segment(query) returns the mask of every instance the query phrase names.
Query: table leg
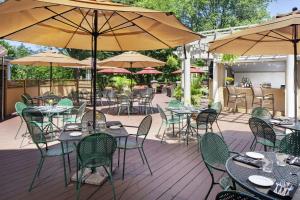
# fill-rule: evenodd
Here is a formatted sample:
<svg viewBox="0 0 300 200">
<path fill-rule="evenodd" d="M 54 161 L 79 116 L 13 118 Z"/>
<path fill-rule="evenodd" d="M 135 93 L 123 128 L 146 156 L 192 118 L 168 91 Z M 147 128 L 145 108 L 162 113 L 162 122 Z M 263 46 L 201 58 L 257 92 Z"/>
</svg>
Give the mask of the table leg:
<svg viewBox="0 0 300 200">
<path fill-rule="evenodd" d="M 62 141 L 61 143 L 62 153 L 63 163 L 64 171 L 64 175 L 65 187 L 67 187 L 67 181 L 66 166 L 65 161 L 64 146 Z"/>
</svg>

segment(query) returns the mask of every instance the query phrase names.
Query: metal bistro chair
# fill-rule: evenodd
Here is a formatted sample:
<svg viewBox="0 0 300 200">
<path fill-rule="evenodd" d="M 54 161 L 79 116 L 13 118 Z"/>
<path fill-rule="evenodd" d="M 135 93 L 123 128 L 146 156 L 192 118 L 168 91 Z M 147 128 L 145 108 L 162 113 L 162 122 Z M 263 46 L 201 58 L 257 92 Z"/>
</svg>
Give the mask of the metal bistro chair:
<svg viewBox="0 0 300 200">
<path fill-rule="evenodd" d="M 235 191 L 223 191 L 219 193 L 218 193 L 216 197 L 216 200 L 259 200 L 259 199 L 244 193 L 239 192 Z"/>
<path fill-rule="evenodd" d="M 235 87 L 233 86 L 227 86 L 228 94 L 227 105 L 228 107 L 229 103 L 234 103 L 234 112 L 236 112 L 237 108 L 237 104 L 239 100 L 243 100 L 245 104 L 244 103 L 246 111 L 247 114 L 247 103 L 246 94 L 244 93 L 237 93 Z"/>
<path fill-rule="evenodd" d="M 264 94 L 262 88 L 260 87 L 252 87 L 253 98 L 252 101 L 252 107 L 254 107 L 254 104 L 259 105 L 261 107 L 265 106 L 267 103 L 265 102 L 270 102 L 268 103 L 271 104 L 270 110 L 271 108 L 274 116 L 274 95 L 272 93 L 266 94 Z"/>
<path fill-rule="evenodd" d="M 217 116 L 217 112 L 213 109 L 207 109 L 202 111 L 197 115 L 196 120 L 196 122 L 195 123 L 191 123 L 191 127 L 196 130 L 197 135 L 198 147 L 198 152 L 200 149 L 200 141 L 202 136 L 199 134 L 199 130 L 204 130 L 206 134 L 207 133 L 209 128 L 212 133 L 213 131 L 212 125 L 216 120 Z M 221 135 L 223 139 L 222 132 L 221 134 Z"/>
<path fill-rule="evenodd" d="M 147 165 L 151 175 L 152 175 L 152 172 L 145 153 L 144 150 L 144 143 L 152 124 L 152 117 L 151 115 L 147 115 L 142 121 L 138 127 L 137 126 L 138 129 L 136 134 L 129 134 L 129 136 L 135 136 L 134 140 L 130 140 L 129 137 L 124 138 L 120 138 L 119 142 L 118 143 L 118 165 L 119 167 L 120 156 L 120 152 L 121 148 L 124 152 L 123 159 L 123 167 L 122 178 L 124 181 L 124 177 L 126 158 L 126 151 L 129 150 L 138 149 L 139 152 L 143 163 L 144 165 L 145 161 Z"/>
<path fill-rule="evenodd" d="M 83 102 L 78 109 L 76 108 L 72 108 L 71 113 L 72 117 L 68 117 L 65 121 L 67 123 L 80 123 L 81 121 L 81 117 L 82 119 L 83 113 L 84 113 L 86 108 L 87 102 Z M 74 115 L 76 116 L 73 116 Z"/>
<path fill-rule="evenodd" d="M 57 145 L 54 147 L 49 148 L 48 146 L 46 137 L 44 132 L 36 122 L 32 121 L 31 122 L 27 122 L 27 127 L 32 139 L 32 140 L 36 145 L 40 153 L 40 160 L 38 164 L 38 166 L 31 183 L 29 188 L 29 192 L 32 190 L 34 183 L 36 179 L 40 175 L 42 168 L 44 162 L 46 158 L 50 157 L 54 157 L 61 156 L 63 159 L 64 172 L 65 186 L 67 186 L 67 180 L 66 171 L 65 160 L 64 155 L 67 155 L 68 159 L 69 172 L 71 172 L 70 161 L 69 155 L 73 150 L 70 146 L 62 144 L 62 147 L 61 145 Z M 27 116 L 27 114 L 31 115 L 29 112 L 28 114 L 25 108 L 23 111 L 23 115 Z M 63 146 L 64 150 L 62 152 L 62 148 Z"/>
<path fill-rule="evenodd" d="M 254 117 L 259 118 L 263 120 L 269 120 L 273 117 L 272 116 L 268 109 L 263 107 L 257 107 L 253 109 L 251 113 L 251 116 Z"/>
<path fill-rule="evenodd" d="M 152 105 L 151 101 L 152 103 L 152 96 L 151 98 L 152 94 L 151 96 L 143 96 L 140 98 L 138 104 L 140 113 L 143 109 L 146 115 L 148 114 L 148 109 L 149 107 L 152 114 L 153 112 Z"/>
<path fill-rule="evenodd" d="M 174 115 L 170 117 L 167 117 L 166 113 L 165 113 L 161 107 L 157 104 L 157 107 L 160 114 L 162 120 L 161 125 L 158 131 L 157 136 L 158 136 L 160 132 L 162 127 L 164 127 L 164 131 L 161 139 L 161 142 L 163 142 L 163 139 L 165 135 L 167 127 L 168 129 L 170 125 L 178 125 L 180 131 L 180 117 Z"/>
<path fill-rule="evenodd" d="M 126 95 L 121 95 L 117 98 L 118 114 L 119 116 L 120 114 L 123 110 L 126 110 L 129 117 L 130 113 L 130 98 Z"/>
<path fill-rule="evenodd" d="M 36 105 L 36 104 L 30 95 L 26 93 L 22 94 L 24 95 L 21 95 L 22 102 L 28 106 L 32 106 Z"/>
<path fill-rule="evenodd" d="M 85 113 L 84 114 L 81 119 L 81 123 L 88 123 L 89 126 L 93 126 L 93 110 L 90 110 Z M 96 122 L 102 121 L 100 122 L 106 122 L 106 117 L 104 113 L 100 111 L 96 111 Z"/>
<path fill-rule="evenodd" d="M 219 102 L 216 102 L 212 103 L 211 107 L 210 108 L 215 110 L 217 112 L 217 116 L 215 121 L 221 135 L 224 140 L 224 138 L 222 132 L 219 126 L 218 121 L 219 115 L 220 115 L 222 110 L 222 106 L 221 102 L 217 101 Z"/>
<path fill-rule="evenodd" d="M 279 144 L 278 149 L 279 152 L 295 156 L 300 156 L 300 132 L 294 132 L 287 135 L 281 140 Z"/>
<path fill-rule="evenodd" d="M 22 114 L 23 109 L 27 108 L 27 105 L 22 102 L 16 102 L 15 106 L 15 110 L 16 110 L 18 116 L 20 117 L 21 121 L 20 125 L 17 132 L 15 136 L 15 140 L 16 139 L 24 122 L 24 120 Z"/>
<path fill-rule="evenodd" d="M 255 150 L 257 143 L 262 144 L 264 147 L 264 151 L 267 151 L 267 147 L 269 147 L 273 148 L 273 150 L 278 147 L 280 141 L 276 139 L 276 134 L 272 127 L 265 121 L 259 118 L 253 117 L 249 119 L 249 125 L 254 137 L 253 141 L 250 147 L 251 150 Z"/>
<path fill-rule="evenodd" d="M 205 197 L 205 199 L 207 199 L 214 185 L 219 184 L 223 190 L 227 190 L 232 187 L 231 186 L 232 182 L 230 178 L 227 176 L 222 177 L 218 182 L 215 182 L 215 179 L 213 173 L 214 171 L 225 172 L 226 172 L 225 167 L 226 162 L 232 152 L 229 151 L 228 147 L 223 139 L 218 135 L 214 133 L 208 132 L 207 131 L 202 137 L 200 141 L 201 155 L 206 167 L 207 168 L 212 179 L 212 181 L 208 192 Z"/>
<path fill-rule="evenodd" d="M 67 98 L 62 98 L 64 99 L 60 99 L 57 104 L 57 106 L 68 107 L 72 108 L 73 106 L 73 101 L 71 99 Z M 53 117 L 53 118 L 57 118 L 57 120 L 60 118 L 62 118 L 63 122 L 63 126 L 65 123 L 66 119 L 68 119 L 71 114 L 72 110 L 70 109 L 68 110 L 63 113 L 58 114 L 54 116 Z M 57 123 L 58 125 L 58 120 Z"/>
<path fill-rule="evenodd" d="M 115 138 L 107 134 L 103 133 L 97 133 L 88 136 L 82 139 L 77 146 L 77 168 L 80 169 L 80 175 L 78 175 L 78 170 L 76 170 L 77 182 L 76 188 L 77 190 L 77 199 L 81 198 L 80 197 L 80 191 L 84 170 L 87 168 L 92 168 L 103 167 L 108 176 L 110 182 L 112 186 L 113 194 L 113 199 L 116 199 L 112 173 L 113 155 L 117 147 L 117 142 Z"/>
</svg>

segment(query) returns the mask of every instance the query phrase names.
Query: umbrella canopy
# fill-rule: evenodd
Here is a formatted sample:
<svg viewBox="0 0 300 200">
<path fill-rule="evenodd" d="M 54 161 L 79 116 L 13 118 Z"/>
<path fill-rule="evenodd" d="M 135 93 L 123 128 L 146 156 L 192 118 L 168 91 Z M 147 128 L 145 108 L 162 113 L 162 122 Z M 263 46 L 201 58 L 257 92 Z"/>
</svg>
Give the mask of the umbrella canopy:
<svg viewBox="0 0 300 200">
<path fill-rule="evenodd" d="M 113 57 L 109 58 L 106 59 L 100 62 L 100 64 L 108 66 L 111 66 L 123 68 L 139 68 L 154 67 L 161 66 L 165 65 L 165 62 L 146 56 L 137 52 L 131 51 L 129 51 Z"/>
<path fill-rule="evenodd" d="M 151 67 L 148 67 L 144 69 L 135 73 L 136 74 L 151 74 L 149 75 L 154 74 L 162 74 L 162 72 L 155 69 Z"/>
<path fill-rule="evenodd" d="M 214 41 L 210 45 L 209 51 L 213 53 L 223 53 L 237 55 L 259 55 L 290 54 L 294 54 L 294 76 L 295 110 L 295 121 L 297 118 L 297 57 L 299 45 L 300 37 L 300 11 L 295 11 L 285 15 L 278 16 L 274 19 L 264 23 L 232 34 Z"/>
<path fill-rule="evenodd" d="M 119 68 L 109 67 L 111 68 L 102 69 L 96 72 L 103 74 L 130 74 L 132 73 L 128 70 L 123 68 Z"/>
<path fill-rule="evenodd" d="M 191 66 L 190 73 L 194 73 L 199 74 L 205 73 L 205 71 L 204 71 L 199 67 Z M 180 70 L 177 70 L 171 73 L 174 74 L 182 74 L 182 69 L 178 69 Z"/>
<path fill-rule="evenodd" d="M 88 49 L 92 49 L 93 65 L 93 115 L 94 123 L 96 116 L 96 80 L 97 50 L 114 51 L 147 50 L 163 49 L 180 46 L 200 39 L 201 35 L 195 33 L 180 23 L 173 14 L 141 8 L 133 7 L 117 3 L 113 3 L 108 1 L 92 0 L 24 0 L 20 1 L 8 0 L 0 5 L 0 22 L 1 26 L 0 35 L 0 39 L 6 39 L 64 48 Z"/>
<path fill-rule="evenodd" d="M 12 64 L 16 64 L 30 66 L 49 66 L 50 68 L 50 92 L 52 89 L 52 82 L 53 70 L 53 66 L 58 67 L 65 67 L 67 66 L 72 68 L 76 68 L 77 66 L 81 66 L 85 65 L 78 60 L 52 50 L 51 50 L 40 53 L 12 60 L 10 63 Z"/>
</svg>

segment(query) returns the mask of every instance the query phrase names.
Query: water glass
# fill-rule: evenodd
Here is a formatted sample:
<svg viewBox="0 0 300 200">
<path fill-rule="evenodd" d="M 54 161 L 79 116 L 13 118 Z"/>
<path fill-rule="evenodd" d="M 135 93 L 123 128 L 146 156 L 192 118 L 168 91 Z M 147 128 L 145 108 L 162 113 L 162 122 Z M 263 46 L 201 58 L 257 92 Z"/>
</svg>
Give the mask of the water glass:
<svg viewBox="0 0 300 200">
<path fill-rule="evenodd" d="M 262 170 L 265 172 L 270 173 L 274 172 L 273 171 L 273 161 L 271 160 L 265 159 L 264 162 Z"/>
<path fill-rule="evenodd" d="M 287 155 L 283 153 L 276 153 L 276 157 L 277 165 L 280 166 L 286 166 L 286 162 L 285 162 L 288 156 L 289 155 Z"/>
</svg>

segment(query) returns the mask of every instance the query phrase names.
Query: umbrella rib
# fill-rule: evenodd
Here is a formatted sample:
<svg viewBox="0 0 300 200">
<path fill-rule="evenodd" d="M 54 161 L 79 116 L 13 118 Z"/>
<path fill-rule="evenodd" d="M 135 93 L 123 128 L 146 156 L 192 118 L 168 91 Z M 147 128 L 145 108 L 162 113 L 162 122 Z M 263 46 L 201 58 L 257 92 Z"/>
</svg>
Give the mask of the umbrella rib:
<svg viewBox="0 0 300 200">
<path fill-rule="evenodd" d="M 87 23 L 91 30 L 93 29 L 89 22 L 86 18 L 87 15 L 86 14 L 85 17 L 83 13 L 80 8 L 79 10 L 81 14 L 84 18 L 84 19 Z M 92 10 L 90 8 L 87 13 L 88 13 Z"/>
<path fill-rule="evenodd" d="M 266 36 L 274 39 L 277 39 L 283 41 L 288 41 L 290 40 L 285 40 L 285 39 L 273 36 L 268 35 Z M 257 34 L 257 35 L 264 36 L 266 35 L 259 33 L 257 33 Z M 273 31 L 271 29 L 269 33 Z"/>
<path fill-rule="evenodd" d="M 56 20 L 57 20 L 70 26 L 75 27 L 73 28 L 80 27 L 81 29 L 81 30 L 86 32 L 91 33 L 89 30 L 79 25 L 67 18 L 46 7 L 45 8 L 51 12 L 55 13 L 53 14 L 58 14 L 54 17 L 52 18 Z M 73 24 L 73 26 L 65 22 L 64 22 L 61 20 L 56 19 L 55 17 L 59 17 L 58 16 L 62 18 L 72 24 Z M 77 9 L 76 7 L 75 9 Z"/>
<path fill-rule="evenodd" d="M 165 45 L 169 48 L 173 48 L 172 47 L 157 37 L 153 35 L 153 34 L 148 31 L 145 30 L 145 29 L 140 26 L 136 24 L 134 25 L 136 26 L 142 30 L 146 33 L 148 34 L 160 42 Z M 117 13 L 118 15 L 127 20 L 130 20 L 128 19 L 119 13 Z"/>
<path fill-rule="evenodd" d="M 236 37 L 238 38 L 233 38 L 233 39 L 222 44 L 208 51 L 208 52 L 212 52 L 230 43 L 236 40 L 236 39 L 240 39 L 242 37 Z"/>
<path fill-rule="evenodd" d="M 74 36 L 77 32 L 79 28 L 79 26 L 81 26 L 84 20 L 90 11 L 90 10 L 85 14 L 87 15 L 83 16 L 83 18 L 79 25 L 76 29 L 72 34 L 68 41 L 67 42 L 65 46 L 66 49 L 67 47 L 73 38 Z"/>
<path fill-rule="evenodd" d="M 267 34 L 263 35 L 263 37 L 256 42 L 241 55 L 242 56 L 243 56 L 253 48 L 261 41 L 271 33 L 271 32 L 270 30 Z"/>
<path fill-rule="evenodd" d="M 286 38 L 289 42 L 291 39 L 273 30 L 270 31 L 280 36 Z"/>
<path fill-rule="evenodd" d="M 133 19 L 129 20 L 127 20 L 127 21 L 113 27 L 111 28 L 113 29 L 117 28 L 123 25 L 128 23 L 132 23 L 130 26 L 127 27 L 129 27 L 133 25 L 133 22 L 133 21 L 142 17 L 143 16 L 139 16 Z M 105 33 L 111 30 L 107 29 L 105 30 L 104 30 L 101 32 L 99 32 L 100 34 Z M 121 29 L 125 27 L 121 27 L 120 29 Z M 118 30 L 119 30 L 119 29 L 115 29 Z M 125 28 L 127 28 L 126 26 Z"/>
<path fill-rule="evenodd" d="M 106 30 L 100 33 L 101 35 L 111 32 L 124 29 L 134 26 L 136 26 L 134 24 L 130 24 L 130 25 L 115 29 L 113 28 L 109 30 L 109 29 Z"/>
<path fill-rule="evenodd" d="M 123 50 L 119 42 L 119 41 L 116 36 L 113 30 L 112 31 L 113 35 L 121 51 L 123 51 Z M 106 20 L 105 24 L 106 22 L 110 28 L 111 30 L 111 25 L 110 25 L 109 20 L 110 18 L 108 20 L 105 14 L 104 15 L 104 16 Z"/>
<path fill-rule="evenodd" d="M 111 16 L 107 19 L 104 13 L 103 14 L 106 20 L 104 24 L 98 29 L 99 34 L 100 33 L 102 29 L 109 21 L 115 13 L 115 11 L 110 15 Z"/>
<path fill-rule="evenodd" d="M 4 39 L 4 38 L 19 32 L 32 27 L 38 24 L 46 21 L 50 19 L 54 19 L 52 18 L 55 17 L 59 15 L 59 14 L 56 15 L 52 16 L 37 22 L 33 24 L 31 24 L 28 26 L 22 28 L 6 35 L 0 37 L 0 39 Z M 72 8 L 72 9 L 65 11 L 61 13 L 60 14 L 64 14 L 74 10 L 77 8 Z"/>
<path fill-rule="evenodd" d="M 52 19 L 57 21 L 61 23 L 69 26 L 76 29 L 77 28 L 81 30 L 90 34 L 90 32 L 86 30 L 80 28 L 79 25 L 76 25 L 76 26 L 63 21 L 54 17 L 53 19 L 52 17 Z"/>
</svg>

